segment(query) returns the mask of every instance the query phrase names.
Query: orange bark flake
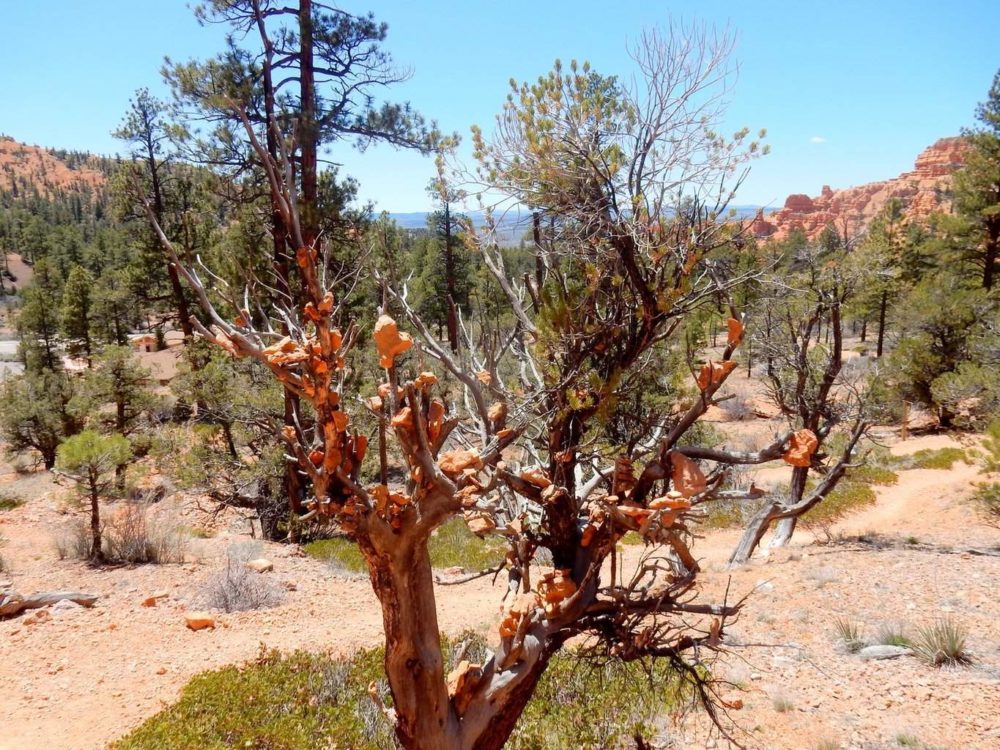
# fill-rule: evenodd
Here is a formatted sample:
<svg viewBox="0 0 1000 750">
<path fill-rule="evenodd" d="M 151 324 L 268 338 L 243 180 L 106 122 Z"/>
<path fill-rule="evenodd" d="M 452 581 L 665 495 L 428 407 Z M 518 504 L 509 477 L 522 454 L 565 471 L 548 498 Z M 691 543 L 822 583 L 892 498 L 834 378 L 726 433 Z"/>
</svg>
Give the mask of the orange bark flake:
<svg viewBox="0 0 1000 750">
<path fill-rule="evenodd" d="M 540 581 L 538 587 L 539 592 L 543 598 L 545 603 L 544 607 L 546 614 L 550 616 L 558 613 L 561 603 L 576 592 L 577 586 L 570 576 L 570 570 L 558 569 L 544 575 Z"/>
<path fill-rule="evenodd" d="M 404 407 L 395 415 L 394 415 L 391 421 L 392 426 L 397 428 L 412 429 L 414 425 L 413 416 L 410 407 Z"/>
<path fill-rule="evenodd" d="M 523 619 L 530 617 L 532 612 L 542 606 L 542 598 L 538 593 L 530 592 L 519 595 L 499 625 L 499 634 L 501 638 L 511 637 L 515 636 Z"/>
<path fill-rule="evenodd" d="M 443 428 L 445 409 L 444 402 L 437 398 L 433 398 L 429 404 L 427 416 L 427 425 L 428 437 L 432 442 L 437 441 Z"/>
<path fill-rule="evenodd" d="M 818 440 L 815 434 L 809 429 L 803 429 L 793 433 L 789 441 L 789 447 L 783 455 L 783 460 L 790 465 L 798 467 L 810 467 L 812 456 L 818 447 Z"/>
<path fill-rule="evenodd" d="M 696 463 L 679 452 L 671 452 L 672 474 L 671 479 L 674 489 L 685 497 L 691 497 L 700 493 L 706 489 L 706 479 L 703 473 Z"/>
<path fill-rule="evenodd" d="M 744 326 L 740 321 L 734 318 L 730 318 L 726 321 L 728 330 L 727 344 L 732 347 L 740 346 L 744 333 Z"/>
<path fill-rule="evenodd" d="M 373 335 L 376 346 L 380 354 L 380 365 L 387 369 L 393 367 L 395 358 L 400 354 L 411 348 L 413 342 L 409 334 L 399 331 L 396 323 L 389 315 L 381 315 L 377 321 Z"/>
<path fill-rule="evenodd" d="M 709 361 L 707 364 L 703 365 L 697 377 L 697 384 L 700 390 L 705 391 L 711 387 L 722 383 L 728 374 L 737 367 L 737 362 L 731 361 L 715 362 Z"/>
<path fill-rule="evenodd" d="M 508 411 L 506 403 L 501 401 L 497 401 L 490 406 L 487 413 L 489 420 L 495 424 L 502 424 L 506 418 Z"/>
<path fill-rule="evenodd" d="M 478 664 L 473 664 L 466 660 L 462 660 L 457 667 L 448 674 L 447 685 L 449 696 L 453 703 L 456 711 L 459 715 L 463 714 L 468 707 L 473 696 L 473 689 L 482 677 L 482 666 Z"/>
<path fill-rule="evenodd" d="M 482 461 L 477 451 L 471 450 L 460 449 L 442 453 L 438 462 L 439 466 L 444 473 L 450 476 L 455 477 L 462 474 L 463 471 L 468 468 L 473 468 L 477 469 L 482 467 Z"/>
<path fill-rule="evenodd" d="M 479 511 L 465 511 L 464 518 L 467 526 L 472 533 L 480 537 L 484 537 L 496 528 L 496 524 L 493 518 L 489 514 Z"/>
<path fill-rule="evenodd" d="M 439 381 L 437 377 L 433 372 L 426 371 L 419 374 L 414 380 L 414 384 L 419 390 L 435 384 Z"/>
<path fill-rule="evenodd" d="M 548 488 L 552 483 L 545 473 L 540 468 L 532 467 L 521 472 L 520 477 L 523 480 L 539 488 L 544 489 Z"/>
</svg>

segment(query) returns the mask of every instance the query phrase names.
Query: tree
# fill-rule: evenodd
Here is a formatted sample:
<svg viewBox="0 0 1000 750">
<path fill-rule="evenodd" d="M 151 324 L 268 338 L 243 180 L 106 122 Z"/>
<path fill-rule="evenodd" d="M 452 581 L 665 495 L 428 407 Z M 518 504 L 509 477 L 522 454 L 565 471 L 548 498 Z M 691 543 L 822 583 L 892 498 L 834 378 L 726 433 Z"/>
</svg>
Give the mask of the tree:
<svg viewBox="0 0 1000 750">
<path fill-rule="evenodd" d="M 82 266 L 74 266 L 64 286 L 60 311 L 60 326 L 62 334 L 68 341 L 67 349 L 70 356 L 78 356 L 82 353 L 90 366 L 92 351 L 92 338 L 91 334 L 92 318 L 92 304 L 91 293 L 94 283 L 93 277 Z"/>
<path fill-rule="evenodd" d="M 787 496 L 768 500 L 750 520 L 729 561 L 734 564 L 746 563 L 772 524 L 778 523 L 770 546 L 779 547 L 789 543 L 799 518 L 824 500 L 858 458 L 854 453 L 868 426 L 861 401 L 859 385 L 841 378 L 843 359 L 843 312 L 867 270 L 863 257 L 850 258 L 850 242 L 845 238 L 836 243 L 829 236 L 826 243 L 806 246 L 786 259 L 749 316 L 751 322 L 764 318 L 771 322 L 754 333 L 757 348 L 767 361 L 768 397 L 788 420 L 792 432 L 787 439 L 791 447 L 781 455 L 793 468 Z M 823 463 L 823 446 L 834 429 L 848 422 L 845 447 L 828 465 Z M 812 491 L 806 487 L 810 469 L 823 477 Z M 753 462 L 778 449 L 773 444 L 761 452 L 745 454 Z M 820 329 L 825 327 L 830 342 L 820 342 Z"/>
<path fill-rule="evenodd" d="M 34 372 L 44 370 L 55 371 L 61 368 L 61 358 L 59 348 L 59 310 L 61 298 L 61 280 L 47 260 L 41 260 L 35 265 L 33 282 L 24 292 L 24 302 L 17 319 L 17 326 L 20 339 L 20 355 L 27 370 Z"/>
<path fill-rule="evenodd" d="M 338 238 L 355 236 L 359 229 L 342 208 L 353 192 L 352 182 L 337 183 L 335 170 L 321 174 L 319 153 L 324 146 L 340 140 L 354 140 L 360 150 L 377 141 L 428 152 L 440 138 L 408 104 L 376 103 L 374 91 L 406 79 L 407 74 L 396 69 L 390 56 L 381 48 L 388 28 L 370 15 L 360 16 L 307 0 L 286 4 L 273 0 L 210 0 L 195 10 L 201 21 L 228 24 L 238 33 L 228 35 L 229 49 L 213 61 L 166 65 L 165 74 L 185 125 L 177 127 L 182 147 L 203 163 L 220 166 L 238 202 L 252 202 L 265 194 L 270 204 L 267 230 L 272 244 L 268 269 L 278 293 L 303 305 L 307 298 L 294 280 L 295 251 L 301 246 L 313 246 L 322 232 L 328 234 L 325 274 L 342 275 L 336 267 Z M 287 221 L 287 209 L 261 157 L 273 163 L 282 162 L 292 170 L 298 216 L 295 232 Z M 292 515 L 301 515 L 303 493 L 294 461 L 289 461 L 286 474 L 286 493 Z M 285 390 L 284 425 L 293 430 L 299 406 L 296 392 Z M 213 130 L 207 134 L 189 128 L 187 122 L 208 122 Z M 279 321 L 279 330 L 288 335 L 287 322 Z M 155 203 L 147 196 L 149 207 L 155 213 Z"/>
<path fill-rule="evenodd" d="M 875 314 L 878 324 L 876 343 L 876 357 L 883 357 L 889 307 L 895 303 L 904 290 L 907 240 L 902 201 L 893 198 L 872 222 L 864 239 L 856 251 L 860 262 L 867 267 L 869 274 L 868 283 L 864 284 L 856 302 L 866 323 L 869 315 Z"/>
<path fill-rule="evenodd" d="M 32 449 L 40 453 L 45 469 L 52 469 L 55 464 L 58 445 L 66 438 L 80 430 L 79 422 L 69 406 L 73 393 L 72 383 L 64 373 L 43 370 L 38 372 L 26 371 L 22 376 L 10 378 L 0 383 L 0 430 L 10 452 L 19 452 Z"/>
<path fill-rule="evenodd" d="M 387 275 L 379 274 L 385 293 L 419 334 L 424 355 L 436 362 L 440 372 L 413 370 L 405 356 L 415 341 L 385 314 L 371 332 L 383 372 L 377 395 L 364 393 L 366 407 L 391 437 L 406 465 L 404 481 L 389 485 L 386 455 L 380 455 L 377 484 L 361 479 L 369 438 L 356 430 L 355 402 L 343 392 L 349 356 L 362 339 L 324 276 L 328 247 L 321 241 L 307 241 L 298 212 L 294 160 L 284 151 L 275 159 L 238 102 L 228 104 L 241 117 L 295 250 L 298 298 L 271 291 L 261 312 L 240 309 L 242 296 L 211 287 L 178 256 L 165 232 L 156 231 L 211 321 L 194 325 L 204 337 L 232 355 L 255 359 L 300 401 L 304 409 L 280 435 L 309 487 L 308 516 L 331 519 L 360 546 L 381 605 L 386 643 L 385 666 L 394 705 L 385 711 L 406 748 L 497 748 L 502 747 L 554 653 L 575 636 L 589 638 L 595 657 L 667 658 L 711 709 L 712 689 L 696 654 L 716 647 L 735 605 L 713 606 L 690 601 L 699 567 L 685 540 L 690 509 L 720 493 L 726 467 L 744 457 L 716 450 L 699 466 L 684 442 L 733 368 L 744 328 L 734 307 L 722 359 L 695 366 L 697 393 L 681 411 L 665 410 L 649 420 L 640 439 L 623 448 L 606 430 L 622 404 L 650 381 L 642 376 L 658 366 L 664 349 L 676 349 L 687 316 L 731 291 L 742 279 L 724 279 L 714 257 L 734 239 L 717 221 L 734 187 L 727 180 L 758 147 L 742 130 L 729 140 L 704 127 L 716 119 L 730 41 L 690 27 L 667 39 L 650 33 L 635 50 L 642 84 L 632 89 L 576 65 L 515 89 L 491 141 L 476 133 L 475 146 L 485 180 L 512 200 L 543 214 L 553 233 L 542 249 L 543 284 L 527 287 L 506 272 L 504 255 L 486 233 L 478 242 L 484 260 L 509 308 L 509 316 L 476 322 L 481 338 L 469 335 L 459 354 L 437 339 Z M 460 513 L 478 535 L 496 534 L 507 541 L 510 552 L 496 572 L 506 571 L 511 602 L 499 627 L 500 645 L 484 664 L 461 663 L 446 679 L 427 544 L 435 528 Z M 617 541 L 630 529 L 650 543 L 634 578 L 622 578 L 616 559 Z M 551 555 L 554 568 L 535 577 L 541 551 Z M 441 380 L 447 372 L 459 391 L 452 402 Z M 682 615 L 714 616 L 716 620 L 687 626 Z M 787 449 L 784 437 L 759 462 Z M 241 312 L 235 319 L 220 312 L 230 307 Z M 156 218 L 147 201 L 147 217 L 156 229 Z"/>
<path fill-rule="evenodd" d="M 457 353 L 459 346 L 459 332 L 458 309 L 469 311 L 469 290 L 471 285 L 469 275 L 469 265 L 462 237 L 463 225 L 468 224 L 468 218 L 454 212 L 454 205 L 466 197 L 464 191 L 450 187 L 444 173 L 443 159 L 438 156 L 438 177 L 431 182 L 427 190 L 441 207 L 429 215 L 428 224 L 436 240 L 437 257 L 425 262 L 423 277 L 432 281 L 425 284 L 425 293 L 430 292 L 444 308 L 449 344 L 453 353 Z M 444 284 L 436 284 L 432 282 L 439 279 Z"/>
<path fill-rule="evenodd" d="M 954 176 L 954 210 L 964 221 L 954 240 L 960 247 L 964 259 L 980 270 L 982 287 L 987 290 L 992 289 L 1000 267 L 1000 71 L 997 71 L 986 100 L 977 107 L 976 118 L 981 124 L 981 128 L 964 132 L 970 147 L 965 156 L 965 164 Z"/>
<path fill-rule="evenodd" d="M 170 154 L 167 150 L 169 136 L 165 105 L 150 94 L 148 89 L 139 89 L 130 102 L 130 109 L 122 123 L 113 135 L 129 144 L 131 160 L 127 165 L 130 172 L 130 184 L 121 188 L 128 192 L 137 189 L 148 196 L 159 223 L 176 238 L 187 238 L 184 247 L 186 257 L 193 257 L 195 249 L 191 242 L 190 219 L 182 202 L 178 216 L 168 216 L 177 201 L 172 192 L 183 192 L 183 186 L 177 188 L 177 183 L 183 181 L 183 177 L 173 172 Z M 165 257 L 156 238 L 147 232 L 145 243 L 148 250 L 155 255 L 155 260 L 147 265 L 149 269 L 158 265 L 160 273 L 165 272 L 177 318 L 183 332 L 186 344 L 190 341 L 193 331 L 190 321 L 191 313 L 177 270 Z M 151 274 L 145 278 L 145 285 L 151 285 L 153 279 Z M 128 204 L 134 208 L 135 200 L 128 200 Z"/>
<path fill-rule="evenodd" d="M 106 422 L 107 429 L 127 437 L 138 429 L 141 417 L 155 406 L 160 400 L 148 389 L 150 371 L 138 363 L 128 346 L 107 346 L 95 360 L 93 369 L 86 374 L 74 407 L 78 413 L 91 416 L 97 423 Z M 112 415 L 102 415 L 102 408 L 105 404 L 113 406 Z"/>
<path fill-rule="evenodd" d="M 69 438 L 59 446 L 57 464 L 61 471 L 72 478 L 86 495 L 90 503 L 91 546 L 90 557 L 95 562 L 102 562 L 104 558 L 102 543 L 102 529 L 100 515 L 100 497 L 108 491 L 113 480 L 112 470 L 131 459 L 132 453 L 128 440 L 119 434 L 104 435 L 92 430 L 86 430 Z"/>
</svg>

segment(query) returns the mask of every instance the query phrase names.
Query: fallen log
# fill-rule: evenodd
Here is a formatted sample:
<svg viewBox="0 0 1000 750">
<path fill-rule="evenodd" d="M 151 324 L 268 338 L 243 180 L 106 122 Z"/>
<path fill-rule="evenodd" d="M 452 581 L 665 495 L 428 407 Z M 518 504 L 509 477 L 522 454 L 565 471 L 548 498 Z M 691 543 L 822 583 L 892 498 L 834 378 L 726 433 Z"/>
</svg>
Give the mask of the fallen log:
<svg viewBox="0 0 1000 750">
<path fill-rule="evenodd" d="M 0 596 L 0 617 L 10 617 L 18 614 L 23 610 L 40 608 L 52 605 L 62 600 L 68 600 L 85 607 L 92 607 L 100 595 L 69 591 L 60 591 L 58 592 L 41 592 L 25 597 L 15 592 L 9 592 Z"/>
</svg>

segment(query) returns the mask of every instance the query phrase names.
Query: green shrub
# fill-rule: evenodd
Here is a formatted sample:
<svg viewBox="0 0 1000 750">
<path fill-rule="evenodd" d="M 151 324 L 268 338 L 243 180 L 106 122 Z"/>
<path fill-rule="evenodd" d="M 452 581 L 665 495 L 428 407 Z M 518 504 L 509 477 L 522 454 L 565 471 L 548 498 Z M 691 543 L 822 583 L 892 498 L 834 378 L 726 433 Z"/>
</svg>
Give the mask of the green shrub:
<svg viewBox="0 0 1000 750">
<path fill-rule="evenodd" d="M 912 647 L 912 641 L 906 633 L 902 625 L 894 623 L 884 623 L 878 629 L 875 642 L 880 645 L 889 645 L 909 648 Z"/>
<path fill-rule="evenodd" d="M 919 628 L 913 647 L 916 655 L 928 664 L 934 666 L 955 666 L 969 664 L 973 661 L 965 648 L 966 630 L 950 617 L 939 619 L 932 625 Z"/>
<path fill-rule="evenodd" d="M 806 513 L 803 518 L 810 522 L 821 523 L 830 523 L 854 511 L 875 503 L 876 495 L 874 491 L 868 484 L 860 482 L 854 480 L 853 476 L 848 475 L 818 504 Z"/>
<path fill-rule="evenodd" d="M 292 750 L 332 746 L 357 750 L 387 750 L 396 746 L 390 727 L 368 696 L 368 685 L 375 680 L 387 703 L 391 703 L 382 674 L 383 649 L 360 650 L 349 662 L 315 654 L 264 652 L 254 661 L 242 666 L 231 666 L 197 675 L 183 690 L 179 701 L 151 718 L 127 736 L 111 746 L 113 750 L 222 750 L 226 748 L 266 748 L 270 750 Z M 507 745 L 512 750 L 536 750 L 572 748 L 591 750 L 620 747 L 636 736 L 650 736 L 655 722 L 669 712 L 681 695 L 667 665 L 612 662 L 600 666 L 581 661 L 574 653 L 560 652 L 553 659 Z M 465 658 L 481 659 L 486 647 L 481 637 L 466 635 L 444 643 L 446 664 L 451 664 L 457 644 L 473 638 Z"/>
<path fill-rule="evenodd" d="M 951 447 L 937 449 L 923 449 L 909 455 L 894 457 L 893 462 L 894 467 L 902 470 L 921 469 L 950 470 L 957 461 L 962 461 L 966 463 L 970 463 L 968 455 L 964 449 Z"/>
<path fill-rule="evenodd" d="M 477 571 L 493 567 L 502 560 L 505 550 L 501 540 L 490 538 L 483 540 L 471 533 L 462 519 L 454 518 L 443 524 L 430 539 L 429 548 L 432 565 L 436 568 L 460 567 L 469 571 Z M 308 542 L 302 549 L 309 555 L 352 573 L 362 573 L 367 571 L 365 560 L 356 544 L 348 538 L 339 537 Z"/>
</svg>

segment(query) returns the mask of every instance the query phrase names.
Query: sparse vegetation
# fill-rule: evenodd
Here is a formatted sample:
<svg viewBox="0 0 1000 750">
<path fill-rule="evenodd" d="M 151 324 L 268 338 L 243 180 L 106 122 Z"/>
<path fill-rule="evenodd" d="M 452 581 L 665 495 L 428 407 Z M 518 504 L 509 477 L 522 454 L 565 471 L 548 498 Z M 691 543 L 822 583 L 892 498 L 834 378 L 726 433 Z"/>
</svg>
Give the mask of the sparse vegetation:
<svg viewBox="0 0 1000 750">
<path fill-rule="evenodd" d="M 963 448 L 946 447 L 938 449 L 923 449 L 907 455 L 899 456 L 894 456 L 891 460 L 892 467 L 901 470 L 923 469 L 944 470 L 950 470 L 956 462 L 971 463 L 969 455 Z"/>
<path fill-rule="evenodd" d="M 983 520 L 990 525 L 1000 527 L 1000 482 L 984 482 L 977 484 L 972 499 L 978 509 Z"/>
<path fill-rule="evenodd" d="M 108 563 L 120 563 L 139 564 L 147 563 L 162 564 L 183 562 L 187 544 L 187 538 L 181 527 L 159 516 L 151 514 L 144 504 L 127 500 L 111 513 L 106 513 L 100 524 L 104 561 Z M 75 519 L 54 534 L 53 541 L 59 559 L 94 559 L 94 539 L 91 526 L 81 519 Z"/>
<path fill-rule="evenodd" d="M 863 634 L 863 629 L 862 625 L 855 621 L 845 618 L 837 618 L 835 621 L 835 627 L 838 639 L 848 653 L 857 653 L 867 644 Z"/>
<path fill-rule="evenodd" d="M 504 546 L 493 538 L 482 540 L 470 532 L 466 524 L 457 518 L 442 525 L 430 539 L 429 550 L 432 566 L 439 569 L 457 567 L 473 572 L 493 567 L 503 559 Z M 312 557 L 326 561 L 335 567 L 349 573 L 364 573 L 367 569 L 364 558 L 354 541 L 342 537 L 317 540 L 304 544 L 303 550 Z"/>
<path fill-rule="evenodd" d="M 273 607 L 281 603 L 282 597 L 281 589 L 272 577 L 251 570 L 245 565 L 251 557 L 232 547 L 227 553 L 225 563 L 222 568 L 211 575 L 205 583 L 202 596 L 207 606 L 227 612 L 255 610 Z"/>
<path fill-rule="evenodd" d="M 240 747 L 304 750 L 328 746 L 332 737 L 338 746 L 361 750 L 389 750 L 397 746 L 387 723 L 367 693 L 373 681 L 383 698 L 390 701 L 382 673 L 383 649 L 362 650 L 347 662 L 316 654 L 264 652 L 250 664 L 228 667 L 198 675 L 185 687 L 178 702 L 153 717 L 113 746 L 113 750 L 185 750 L 192 747 L 210 750 Z M 685 696 L 675 679 L 664 666 L 614 662 L 602 666 L 582 662 L 574 652 L 557 653 L 538 688 L 538 697 L 523 714 L 507 745 L 512 750 L 572 749 L 593 750 L 633 745 L 636 737 L 649 738 L 662 718 Z M 468 634 L 443 643 L 448 664 L 453 664 L 460 643 L 467 659 L 478 660 L 486 653 L 482 637 Z M 637 682 L 646 686 L 642 691 L 633 690 Z"/>
<path fill-rule="evenodd" d="M 937 667 L 966 665 L 972 663 L 972 658 L 966 649 L 966 630 L 951 617 L 945 617 L 938 620 L 931 625 L 919 627 L 913 642 L 914 651 L 919 658 L 929 665 Z"/>
<path fill-rule="evenodd" d="M 24 504 L 23 498 L 8 489 L 0 488 L 0 512 L 6 511 L 10 511 Z"/>
<path fill-rule="evenodd" d="M 780 694 L 773 697 L 772 702 L 773 708 L 779 713 L 786 713 L 794 710 L 795 706 L 792 700 L 783 694 Z"/>
<path fill-rule="evenodd" d="M 895 623 L 884 623 L 878 628 L 875 640 L 878 645 L 889 645 L 910 648 L 912 645 L 912 641 L 901 624 Z"/>
</svg>

